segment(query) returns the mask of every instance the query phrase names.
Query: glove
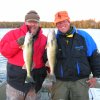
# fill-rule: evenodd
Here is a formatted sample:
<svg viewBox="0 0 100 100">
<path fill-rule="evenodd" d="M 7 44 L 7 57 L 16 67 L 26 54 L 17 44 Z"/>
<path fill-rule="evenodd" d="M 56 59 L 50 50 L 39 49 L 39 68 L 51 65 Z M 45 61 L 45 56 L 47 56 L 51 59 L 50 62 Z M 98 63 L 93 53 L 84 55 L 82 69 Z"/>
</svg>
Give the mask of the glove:
<svg viewBox="0 0 100 100">
<path fill-rule="evenodd" d="M 96 86 L 96 77 L 93 77 L 91 78 L 87 81 L 86 81 L 89 85 L 90 88 L 92 88 Z"/>
<path fill-rule="evenodd" d="M 24 44 L 25 36 L 20 36 L 22 37 L 18 38 L 17 42 L 20 46 Z"/>
</svg>

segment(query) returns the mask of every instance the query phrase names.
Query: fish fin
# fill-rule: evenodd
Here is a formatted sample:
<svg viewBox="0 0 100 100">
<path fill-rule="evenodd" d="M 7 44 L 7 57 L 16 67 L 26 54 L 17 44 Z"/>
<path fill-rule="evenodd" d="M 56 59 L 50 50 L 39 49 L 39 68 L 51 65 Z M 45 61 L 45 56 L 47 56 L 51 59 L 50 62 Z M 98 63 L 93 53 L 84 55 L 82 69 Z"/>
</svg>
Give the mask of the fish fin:
<svg viewBox="0 0 100 100">
<path fill-rule="evenodd" d="M 51 40 L 51 44 L 53 47 L 53 40 Z"/>
<path fill-rule="evenodd" d="M 28 83 L 31 83 L 29 82 L 34 83 L 35 83 L 34 78 L 33 80 L 32 76 L 29 77 L 27 76 L 25 81 Z"/>
<path fill-rule="evenodd" d="M 24 47 L 24 45 L 21 45 L 19 48 L 23 49 Z"/>
<path fill-rule="evenodd" d="M 45 49 L 47 49 L 47 45 L 46 44 Z"/>
<path fill-rule="evenodd" d="M 46 48 L 50 47 L 49 46 L 49 43 L 47 42 Z"/>
<path fill-rule="evenodd" d="M 22 69 L 26 69 L 26 65 L 24 64 L 22 68 Z"/>
</svg>

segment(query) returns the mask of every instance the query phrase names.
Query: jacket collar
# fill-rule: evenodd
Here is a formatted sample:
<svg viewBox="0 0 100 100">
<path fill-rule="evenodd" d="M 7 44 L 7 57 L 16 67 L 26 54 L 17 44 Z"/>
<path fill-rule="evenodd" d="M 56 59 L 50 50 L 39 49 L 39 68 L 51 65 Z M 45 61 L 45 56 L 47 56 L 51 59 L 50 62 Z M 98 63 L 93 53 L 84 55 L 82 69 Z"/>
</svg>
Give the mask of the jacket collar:
<svg viewBox="0 0 100 100">
<path fill-rule="evenodd" d="M 28 28 L 26 24 L 25 23 L 19 28 L 26 34 L 28 32 Z M 37 36 L 41 35 L 42 31 L 41 27 L 40 26 L 38 32 Z"/>
<path fill-rule="evenodd" d="M 76 27 L 75 26 L 71 26 L 72 29 L 70 30 L 66 33 L 64 34 L 69 34 L 70 35 L 76 33 L 77 33 Z M 62 32 L 58 30 L 57 33 L 57 35 L 63 35 L 63 33 Z"/>
<path fill-rule="evenodd" d="M 25 22 L 20 28 L 25 34 L 29 31 L 28 30 L 27 25 L 25 25 Z"/>
</svg>

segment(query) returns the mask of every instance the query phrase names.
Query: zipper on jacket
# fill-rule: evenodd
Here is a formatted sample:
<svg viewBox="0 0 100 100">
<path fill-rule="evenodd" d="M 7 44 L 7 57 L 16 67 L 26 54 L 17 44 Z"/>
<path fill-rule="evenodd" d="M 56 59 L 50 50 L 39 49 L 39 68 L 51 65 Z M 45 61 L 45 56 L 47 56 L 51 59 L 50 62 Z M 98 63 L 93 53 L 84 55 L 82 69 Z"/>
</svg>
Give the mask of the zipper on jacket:
<svg viewBox="0 0 100 100">
<path fill-rule="evenodd" d="M 62 78 L 63 76 L 63 69 L 61 64 L 60 69 L 60 74 Z"/>
<path fill-rule="evenodd" d="M 80 67 L 78 61 L 76 66 L 77 68 L 77 72 L 79 76 L 80 73 Z"/>
</svg>

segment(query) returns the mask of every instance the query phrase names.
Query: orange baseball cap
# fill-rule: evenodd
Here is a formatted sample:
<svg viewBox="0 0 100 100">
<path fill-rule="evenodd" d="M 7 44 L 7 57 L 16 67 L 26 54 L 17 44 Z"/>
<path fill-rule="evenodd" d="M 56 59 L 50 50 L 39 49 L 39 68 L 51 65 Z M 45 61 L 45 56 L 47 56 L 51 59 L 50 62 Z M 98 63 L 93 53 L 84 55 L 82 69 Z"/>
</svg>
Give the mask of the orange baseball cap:
<svg viewBox="0 0 100 100">
<path fill-rule="evenodd" d="M 54 22 L 55 24 L 64 20 L 68 20 L 66 21 L 70 22 L 70 17 L 68 15 L 67 11 L 60 11 L 55 14 L 55 18 Z"/>
</svg>

